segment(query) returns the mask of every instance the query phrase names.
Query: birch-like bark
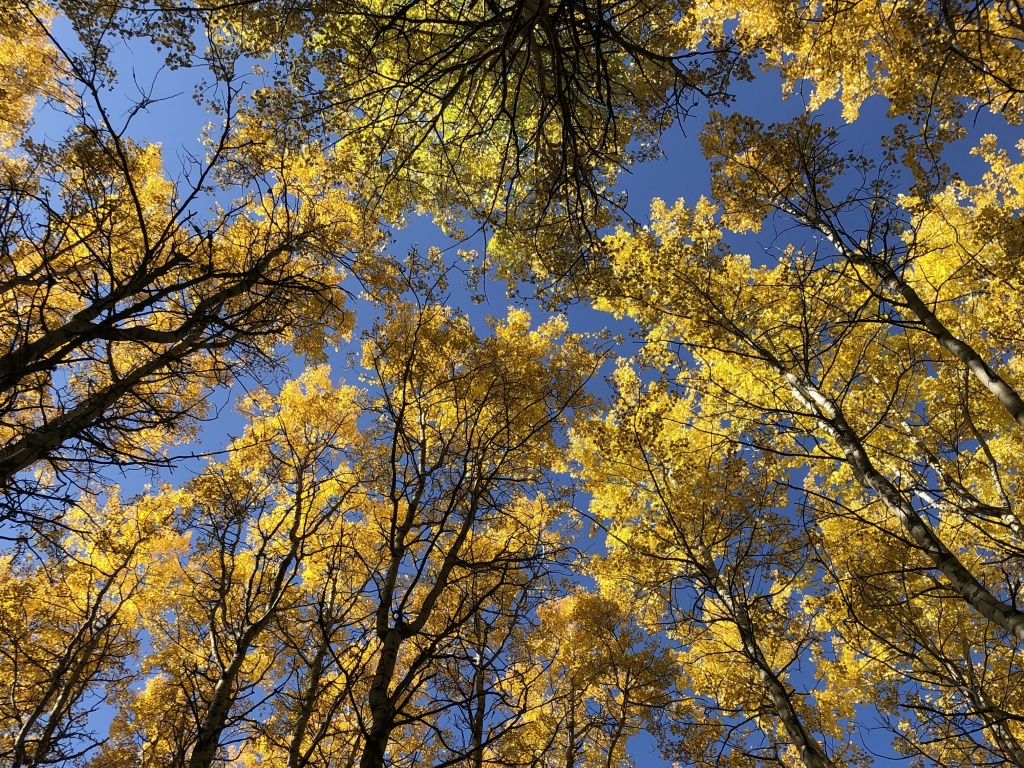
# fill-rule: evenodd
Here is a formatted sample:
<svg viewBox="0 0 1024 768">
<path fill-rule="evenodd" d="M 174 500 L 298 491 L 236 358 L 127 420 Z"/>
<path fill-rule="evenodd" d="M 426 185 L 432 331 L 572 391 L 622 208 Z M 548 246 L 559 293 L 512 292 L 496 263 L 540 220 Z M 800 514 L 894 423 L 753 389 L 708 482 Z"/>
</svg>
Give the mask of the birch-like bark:
<svg viewBox="0 0 1024 768">
<path fill-rule="evenodd" d="M 577 742 L 578 737 L 577 732 L 576 712 L 577 700 L 576 688 L 571 678 L 569 682 L 568 701 L 568 708 L 566 724 L 567 728 L 567 740 L 565 752 L 565 759 L 564 768 L 575 768 L 579 749 Z"/>
<path fill-rule="evenodd" d="M 791 742 L 797 749 L 805 768 L 835 768 L 821 745 L 804 725 L 787 688 L 766 658 L 757 639 L 757 631 L 746 607 L 742 602 L 736 600 L 725 585 L 710 553 L 706 547 L 700 547 L 701 562 L 697 565 L 704 580 L 726 607 L 740 634 L 744 654 L 756 668 L 760 679 L 771 700 L 776 714 L 782 723 Z"/>
<path fill-rule="evenodd" d="M 476 646 L 475 651 L 477 655 L 473 678 L 473 687 L 471 698 L 474 707 L 471 719 L 471 762 L 472 768 L 483 768 L 484 762 L 485 723 L 487 711 L 487 673 L 484 659 L 487 651 L 486 640 L 482 639 Z M 475 629 L 478 636 L 485 635 L 486 631 L 479 614 L 474 614 Z"/>
<path fill-rule="evenodd" d="M 1008 726 L 1005 715 L 998 707 L 993 706 L 983 687 L 978 682 L 971 670 L 970 647 L 964 647 L 964 662 L 969 680 L 960 682 L 961 675 L 954 665 L 944 661 L 951 679 L 956 682 L 956 686 L 972 704 L 978 716 L 985 725 L 1001 756 L 1017 768 L 1024 768 L 1024 749 L 1012 731 Z"/>
<path fill-rule="evenodd" d="M 860 438 L 845 418 L 842 409 L 811 382 L 787 370 L 779 358 L 731 321 L 722 312 L 721 327 L 745 345 L 783 380 L 796 400 L 815 417 L 819 428 L 839 446 L 858 483 L 864 488 L 875 492 L 889 510 L 895 515 L 910 538 L 947 580 L 951 588 L 983 616 L 1009 632 L 1016 640 L 1024 642 L 1024 612 L 1001 600 L 982 584 L 945 544 L 899 489 L 874 466 Z"/>
<path fill-rule="evenodd" d="M 851 248 L 842 237 L 838 229 L 827 220 L 782 203 L 779 209 L 794 216 L 800 221 L 822 234 L 843 257 L 852 264 L 867 266 L 878 278 L 887 289 L 901 296 L 910 310 L 939 345 L 963 363 L 984 388 L 993 395 L 1018 425 L 1024 428 L 1024 399 L 1018 392 L 993 370 L 972 345 L 955 335 L 928 306 L 911 285 L 876 255 Z"/>
<path fill-rule="evenodd" d="M 847 421 L 839 406 L 810 383 L 785 370 L 780 361 L 767 350 L 744 337 L 745 341 L 753 346 L 761 357 L 783 378 L 798 401 L 815 415 L 819 426 L 841 449 L 855 477 L 862 486 L 875 492 L 889 510 L 893 512 L 916 545 L 945 577 L 953 590 L 982 615 L 1008 631 L 1018 640 L 1024 642 L 1024 613 L 997 598 L 967 569 L 955 554 L 949 550 L 928 523 L 919 515 L 910 502 L 872 463 L 859 437 Z"/>
</svg>

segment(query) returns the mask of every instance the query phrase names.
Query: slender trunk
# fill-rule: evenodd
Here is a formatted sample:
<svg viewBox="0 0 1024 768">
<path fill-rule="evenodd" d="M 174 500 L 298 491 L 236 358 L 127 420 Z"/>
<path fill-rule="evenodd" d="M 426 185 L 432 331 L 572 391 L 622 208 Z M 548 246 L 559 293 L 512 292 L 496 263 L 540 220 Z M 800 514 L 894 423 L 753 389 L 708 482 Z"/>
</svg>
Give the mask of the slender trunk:
<svg viewBox="0 0 1024 768">
<path fill-rule="evenodd" d="M 971 656 L 971 649 L 965 637 L 962 641 L 963 664 L 964 674 L 940 654 L 933 653 L 944 665 L 951 680 L 968 698 L 985 724 L 1002 757 L 1017 768 L 1024 768 L 1024 749 L 1008 725 L 1005 711 L 992 703 L 982 683 L 974 672 Z"/>
<path fill-rule="evenodd" d="M 234 340 L 232 333 L 214 334 L 214 320 L 224 304 L 251 289 L 263 275 L 264 269 L 277 257 L 293 248 L 295 244 L 290 242 L 270 249 L 238 281 L 199 301 L 187 320 L 177 328 L 164 334 L 161 343 L 174 344 L 126 375 L 94 393 L 67 411 L 0 449 L 0 489 L 18 473 L 47 456 L 63 443 L 102 421 L 111 408 L 148 377 L 184 359 L 202 349 L 231 344 Z M 108 331 L 107 335 L 125 337 L 132 334 L 131 329 L 116 332 Z M 19 350 L 18 354 L 49 354 L 44 350 Z M 94 329 L 84 338 L 103 337 L 103 332 Z M 47 363 L 45 369 L 54 368 L 64 356 Z M 48 341 L 47 347 L 67 343 L 61 336 L 56 342 Z M 72 343 L 68 351 L 75 349 L 85 340 Z M 143 332 L 151 336 L 157 332 L 149 330 Z M 18 379 L 24 374 L 18 371 Z"/>
<path fill-rule="evenodd" d="M 250 647 L 251 639 L 241 641 L 229 664 L 223 671 L 215 686 L 210 705 L 200 725 L 197 740 L 188 762 L 188 768 L 209 768 L 215 758 L 220 742 L 220 737 L 226 725 L 228 713 L 235 700 L 235 682 Z"/>
<path fill-rule="evenodd" d="M 979 691 L 971 687 L 957 686 L 969 699 L 977 712 L 978 717 L 984 724 L 1000 756 L 1016 768 L 1024 768 L 1024 750 L 1012 730 L 1008 727 L 1006 715 L 997 708 L 990 705 L 983 691 Z"/>
<path fill-rule="evenodd" d="M 570 679 L 569 686 L 569 703 L 567 717 L 567 742 L 565 754 L 565 768 L 575 768 L 578 750 L 577 743 L 576 700 L 576 691 L 574 683 Z"/>
<path fill-rule="evenodd" d="M 609 740 L 605 763 L 606 768 L 614 768 L 618 764 L 615 760 L 619 743 L 623 740 L 631 702 L 629 695 L 629 686 L 621 689 L 622 702 Z"/>
<path fill-rule="evenodd" d="M 770 697 L 776 713 L 782 723 L 791 742 L 797 749 L 801 759 L 806 768 L 833 768 L 833 764 L 826 755 L 823 748 L 804 725 L 791 699 L 788 689 L 771 667 L 751 633 L 752 628 L 743 610 L 744 619 L 737 616 L 738 621 L 746 623 L 746 629 L 741 625 L 741 634 L 746 655 L 753 660 L 758 671 L 758 675 Z"/>
<path fill-rule="evenodd" d="M 215 686 L 209 707 L 200 725 L 196 743 L 188 763 L 188 768 L 210 768 L 219 748 L 221 735 L 227 726 L 228 715 L 237 695 L 236 686 L 239 674 L 252 645 L 268 624 L 277 611 L 289 579 L 289 574 L 298 557 L 301 540 L 299 533 L 302 522 L 303 487 L 301 481 L 295 493 L 294 516 L 289 534 L 290 547 L 282 561 L 278 564 L 265 609 L 261 615 L 245 629 L 238 641 L 229 663 L 223 670 Z"/>
<path fill-rule="evenodd" d="M 887 288 L 899 293 L 930 334 L 935 338 L 939 345 L 960 360 L 983 386 L 994 396 L 1018 425 L 1024 428 L 1024 400 L 1019 393 L 995 372 L 971 345 L 953 334 L 920 297 L 909 284 L 878 259 L 871 259 L 871 266 Z"/>
<path fill-rule="evenodd" d="M 1017 768 L 1024 768 L 1024 749 L 1003 718 L 993 717 L 988 710 L 982 709 L 982 718 L 993 735 L 993 740 L 1000 751 L 1001 756 Z"/>
<path fill-rule="evenodd" d="M 782 202 L 778 207 L 824 235 L 846 260 L 854 264 L 867 266 L 889 290 L 900 295 L 923 326 L 939 345 L 960 360 L 983 386 L 994 396 L 1018 425 L 1024 428 L 1024 398 L 994 371 L 971 345 L 953 334 L 928 306 L 909 283 L 874 253 L 867 253 L 851 247 L 845 242 L 838 229 L 825 219 L 799 210 L 791 205 Z"/>
<path fill-rule="evenodd" d="M 477 648 L 477 664 L 474 671 L 473 692 L 474 709 L 471 724 L 471 762 L 472 768 L 483 768 L 484 754 L 484 737 L 486 710 L 486 677 L 484 663 L 484 654 L 486 647 L 484 643 L 480 643 Z M 479 619 L 477 615 L 476 620 L 479 626 Z"/>
<path fill-rule="evenodd" d="M 794 705 L 789 691 L 766 658 L 757 639 L 757 631 L 745 604 L 736 600 L 724 585 L 710 552 L 704 547 L 701 552 L 700 568 L 710 587 L 727 608 L 730 616 L 739 631 L 744 653 L 756 668 L 758 675 L 791 742 L 797 749 L 805 768 L 835 768 L 823 748 L 804 725 Z"/>
<path fill-rule="evenodd" d="M 998 599 L 980 582 L 946 546 L 927 522 L 923 519 L 899 490 L 875 468 L 860 440 L 837 405 L 807 383 L 784 371 L 776 362 L 777 368 L 801 402 L 817 413 L 819 426 L 840 446 L 854 475 L 862 486 L 875 492 L 890 511 L 896 515 L 905 530 L 917 546 L 946 578 L 953 590 L 982 615 L 1008 631 L 1018 640 L 1024 642 L 1024 613 Z"/>
<path fill-rule="evenodd" d="M 840 407 L 809 382 L 787 371 L 778 358 L 735 326 L 725 325 L 752 348 L 786 383 L 798 402 L 809 410 L 817 419 L 818 426 L 840 447 L 855 477 L 862 486 L 875 492 L 890 511 L 894 513 L 906 532 L 937 570 L 944 575 L 952 589 L 979 613 L 1007 631 L 1019 641 L 1024 642 L 1024 613 L 1000 600 L 985 587 L 944 543 L 898 489 L 874 467 L 859 437 L 846 420 Z"/>
<path fill-rule="evenodd" d="M 324 663 L 330 644 L 326 632 L 322 637 L 313 660 L 310 666 L 311 673 L 309 683 L 302 698 L 300 711 L 289 739 L 286 768 L 301 768 L 306 764 L 307 760 L 302 750 L 302 746 L 308 726 L 320 689 L 320 682 L 323 676 Z"/>
<path fill-rule="evenodd" d="M 395 714 L 389 688 L 393 680 L 399 652 L 404 638 L 400 630 L 392 627 L 384 636 L 380 659 L 368 694 L 371 718 L 371 727 L 366 736 L 366 741 L 360 763 L 360 768 L 383 768 L 389 740 L 394 727 Z"/>
<path fill-rule="evenodd" d="M 78 435 L 98 422 L 112 406 L 149 376 L 190 354 L 199 347 L 195 344 L 186 344 L 176 347 L 173 354 L 162 355 L 145 363 L 124 377 L 84 399 L 70 410 L 63 413 L 4 446 L 0 451 L 0 489 L 4 486 L 18 473 L 47 456 L 64 442 Z"/>
</svg>

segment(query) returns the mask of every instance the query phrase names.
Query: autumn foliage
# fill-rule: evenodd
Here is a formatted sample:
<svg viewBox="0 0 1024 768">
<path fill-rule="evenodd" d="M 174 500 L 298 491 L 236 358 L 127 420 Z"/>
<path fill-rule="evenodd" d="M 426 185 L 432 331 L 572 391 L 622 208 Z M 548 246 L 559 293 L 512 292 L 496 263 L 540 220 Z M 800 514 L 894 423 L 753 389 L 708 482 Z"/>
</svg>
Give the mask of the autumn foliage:
<svg viewBox="0 0 1024 768">
<path fill-rule="evenodd" d="M 15 768 L 258 768 L 628 768 L 637 742 L 675 766 L 1024 766 L 1024 529 L 1019 497 L 1024 423 L 1022 274 L 1024 145 L 1011 146 L 1024 112 L 1024 17 L 1016 4 L 874 0 L 858 3 L 618 0 L 168 2 L 124 5 L 94 0 L 16 0 L 0 22 L 0 761 Z M 708 193 L 688 201 L 644 200 L 627 172 L 659 151 L 675 122 L 700 137 L 687 166 L 707 170 Z M 168 98 L 203 127 L 155 137 L 146 117 Z M 439 225 L 437 247 L 398 249 L 394 234 L 422 215 Z M 779 99 L 747 115 L 745 80 Z M 506 290 L 518 301 L 487 314 L 473 303 Z"/>
</svg>

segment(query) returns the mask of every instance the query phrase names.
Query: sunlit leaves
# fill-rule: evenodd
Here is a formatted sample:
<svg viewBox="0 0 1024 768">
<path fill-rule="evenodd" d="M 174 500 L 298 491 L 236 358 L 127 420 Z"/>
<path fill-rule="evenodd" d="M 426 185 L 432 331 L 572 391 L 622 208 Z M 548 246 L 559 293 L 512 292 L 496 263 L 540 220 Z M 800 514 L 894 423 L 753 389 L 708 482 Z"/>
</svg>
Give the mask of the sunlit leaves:
<svg viewBox="0 0 1024 768">
<path fill-rule="evenodd" d="M 1020 528 L 1015 509 L 1018 434 L 1016 377 L 1019 313 L 1003 248 L 1014 239 L 1018 167 L 987 138 L 979 150 L 993 168 L 982 186 L 953 183 L 934 196 L 895 194 L 895 179 L 873 179 L 874 163 L 843 152 L 838 135 L 807 117 L 772 127 L 748 118 L 715 116 L 703 138 L 723 211 L 703 200 L 695 207 L 654 205 L 650 228 L 605 239 L 613 275 L 601 288 L 601 306 L 640 321 L 647 342 L 640 361 L 660 371 L 662 382 L 646 388 L 627 373 L 619 373 L 620 395 L 610 421 L 634 457 L 585 474 L 594 482 L 607 470 L 625 477 L 596 493 L 596 511 L 611 520 L 612 556 L 630 560 L 626 573 L 638 573 L 643 557 L 663 570 L 680 558 L 688 569 L 649 576 L 662 584 L 705 579 L 718 601 L 705 597 L 685 616 L 688 684 L 696 695 L 709 695 L 731 716 L 765 709 L 755 698 L 771 692 L 772 677 L 743 682 L 736 664 L 727 666 L 726 683 L 715 685 L 711 659 L 742 651 L 748 663 L 768 669 L 813 661 L 815 707 L 792 696 L 772 696 L 772 707 L 805 765 L 825 764 L 799 746 L 805 735 L 791 723 L 816 723 L 826 754 L 860 714 L 843 697 L 888 715 L 896 749 L 948 765 L 1020 758 L 1015 706 L 1005 698 L 1003 681 L 1018 681 Z M 716 592 L 694 544 L 674 558 L 667 542 L 688 536 L 686 508 L 700 493 L 672 489 L 706 469 L 673 465 L 709 435 L 745 455 L 743 478 L 755 488 L 763 461 L 772 457 L 764 476 L 800 489 L 790 513 L 806 533 L 784 549 L 801 555 L 817 584 L 794 582 L 783 626 L 796 645 L 780 645 L 758 610 L 745 630 L 739 601 Z M 796 240 L 762 265 L 730 252 L 728 230 L 756 230 L 786 221 Z M 707 541 L 705 561 L 716 569 L 759 547 L 753 531 L 716 552 Z M 676 726 L 687 738 L 726 739 L 720 724 Z M 659 534 L 651 522 L 651 510 L 671 511 L 672 530 Z M 585 463 L 601 467 L 612 443 L 590 453 Z M 769 528 L 777 535 L 796 522 L 783 517 Z M 711 465 L 715 483 L 725 482 L 729 469 Z M 699 463 L 718 450 L 713 442 L 697 455 Z M 747 500 L 742 508 L 763 511 L 765 502 Z M 662 448 L 660 434 L 680 436 Z M 768 739 L 773 728 L 754 718 Z M 712 509 L 728 496 L 719 488 Z"/>
<path fill-rule="evenodd" d="M 895 0 L 849 4 L 834 2 L 811 4 L 796 2 L 714 2 L 701 3 L 690 12 L 694 28 L 718 38 L 727 26 L 741 45 L 764 51 L 764 68 L 780 71 L 792 92 L 806 79 L 813 85 L 808 107 L 816 109 L 829 99 L 840 98 L 845 119 L 854 121 L 864 100 L 875 93 L 886 97 L 892 113 L 934 118 L 939 127 L 963 116 L 966 106 L 984 105 L 1002 113 L 1012 122 L 1020 122 L 1022 94 L 1013 74 L 1020 68 L 1022 32 L 1019 8 L 1011 2 L 986 4 L 969 2 L 938 3 Z"/>
</svg>

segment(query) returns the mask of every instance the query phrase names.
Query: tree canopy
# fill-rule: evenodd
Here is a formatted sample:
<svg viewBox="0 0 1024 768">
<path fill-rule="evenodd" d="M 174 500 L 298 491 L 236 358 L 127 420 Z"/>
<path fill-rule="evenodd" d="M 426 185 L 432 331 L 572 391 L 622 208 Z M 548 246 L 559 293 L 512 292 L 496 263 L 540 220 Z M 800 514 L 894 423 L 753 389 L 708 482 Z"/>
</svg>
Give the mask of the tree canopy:
<svg viewBox="0 0 1024 768">
<path fill-rule="evenodd" d="M 0 20 L 0 711 L 0 759 L 16 767 L 629 768 L 640 733 L 666 764 L 701 767 L 1024 766 L 1024 515 L 1017 506 L 1024 440 L 1022 225 L 1024 18 L 1013 3 L 547 0 L 188 0 L 127 4 L 98 0 L 17 0 Z M 705 195 L 665 203 L 631 181 L 681 130 L 695 138 L 671 172 L 707 180 Z M 426 216 L 438 226 L 431 247 L 400 248 L 401 231 Z M 507 289 L 512 305 L 482 309 L 474 303 Z"/>
</svg>

